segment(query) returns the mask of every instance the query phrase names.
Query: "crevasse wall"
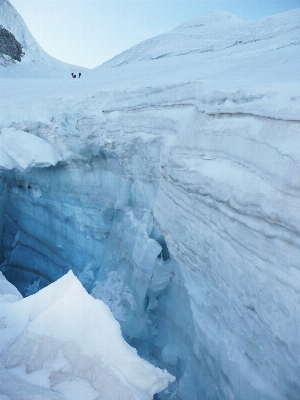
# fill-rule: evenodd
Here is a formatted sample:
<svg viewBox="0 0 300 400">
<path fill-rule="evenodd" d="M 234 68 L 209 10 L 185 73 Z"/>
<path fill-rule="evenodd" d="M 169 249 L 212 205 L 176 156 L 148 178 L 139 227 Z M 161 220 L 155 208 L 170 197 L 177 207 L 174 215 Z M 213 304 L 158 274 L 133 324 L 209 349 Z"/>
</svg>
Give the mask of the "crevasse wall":
<svg viewBox="0 0 300 400">
<path fill-rule="evenodd" d="M 2 242 L 6 261 L 4 272 L 23 290 L 36 279 L 44 286 L 71 268 L 94 296 L 105 300 L 121 323 L 125 337 L 138 348 L 139 352 L 177 376 L 177 381 L 166 393 L 159 395 L 161 399 L 239 399 L 244 400 L 299 399 L 299 322 L 297 309 L 299 304 L 299 224 L 297 212 L 299 208 L 299 182 L 298 121 L 278 114 L 278 119 L 255 112 L 257 104 L 265 95 L 253 96 L 242 93 L 218 93 L 210 98 L 197 96 L 197 85 L 187 84 L 152 91 L 145 105 L 141 93 L 115 93 L 108 101 L 100 95 L 103 113 L 99 116 L 57 115 L 47 126 L 20 122 L 17 127 L 58 143 L 64 152 L 65 163 L 50 168 L 36 169 L 23 173 L 12 171 L 5 173 L 8 201 L 6 208 Z M 229 100 L 236 108 L 226 109 Z"/>
<path fill-rule="evenodd" d="M 2 244 L 2 236 L 4 225 L 4 218 L 7 200 L 6 192 L 5 181 L 3 177 L 0 177 L 0 240 Z M 1 244 L 0 251 L 0 262 L 3 262 L 4 260 L 3 250 Z"/>
</svg>

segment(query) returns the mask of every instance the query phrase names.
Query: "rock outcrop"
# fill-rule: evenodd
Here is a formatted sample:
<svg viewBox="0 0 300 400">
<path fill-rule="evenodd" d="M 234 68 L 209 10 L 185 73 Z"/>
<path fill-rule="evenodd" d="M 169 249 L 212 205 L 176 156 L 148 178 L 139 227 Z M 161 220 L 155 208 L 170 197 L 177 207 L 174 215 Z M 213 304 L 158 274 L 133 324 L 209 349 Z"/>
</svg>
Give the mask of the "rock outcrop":
<svg viewBox="0 0 300 400">
<path fill-rule="evenodd" d="M 12 59 L 20 62 L 21 58 L 24 54 L 22 51 L 22 47 L 21 45 L 16 39 L 14 35 L 2 26 L 0 24 L 0 54 L 8 55 Z"/>
</svg>

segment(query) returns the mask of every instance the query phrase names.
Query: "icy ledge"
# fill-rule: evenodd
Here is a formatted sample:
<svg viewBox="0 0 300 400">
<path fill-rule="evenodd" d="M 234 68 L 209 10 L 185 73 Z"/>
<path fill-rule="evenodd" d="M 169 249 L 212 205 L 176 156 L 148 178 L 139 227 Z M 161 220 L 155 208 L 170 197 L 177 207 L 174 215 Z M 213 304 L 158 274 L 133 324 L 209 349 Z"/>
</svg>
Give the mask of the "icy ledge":
<svg viewBox="0 0 300 400">
<path fill-rule="evenodd" d="M 30 133 L 12 128 L 3 128 L 0 137 L 0 169 L 10 170 L 15 168 L 22 172 L 33 167 L 46 167 L 57 164 L 62 159 L 58 152 L 49 142 Z"/>
<path fill-rule="evenodd" d="M 0 280 L 0 300 L 1 304 L 0 317 L 0 392 L 6 400 L 31 399 L 35 396 L 40 396 L 44 399 L 84 400 L 141 400 L 152 399 L 154 394 L 163 390 L 176 379 L 167 372 L 153 366 L 138 356 L 136 351 L 123 340 L 119 324 L 114 318 L 108 307 L 100 300 L 96 300 L 87 293 L 73 273 L 69 272 L 59 280 L 34 295 L 23 299 L 13 286 L 6 281 L 1 273 Z"/>
</svg>

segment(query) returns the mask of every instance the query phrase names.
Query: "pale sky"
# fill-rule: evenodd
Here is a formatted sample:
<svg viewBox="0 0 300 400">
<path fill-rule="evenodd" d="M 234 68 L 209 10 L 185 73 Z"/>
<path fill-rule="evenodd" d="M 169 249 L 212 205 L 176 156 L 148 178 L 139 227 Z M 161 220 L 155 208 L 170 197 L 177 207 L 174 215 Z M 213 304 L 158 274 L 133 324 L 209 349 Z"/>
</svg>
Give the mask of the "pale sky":
<svg viewBox="0 0 300 400">
<path fill-rule="evenodd" d="M 149 38 L 168 31 L 189 20 L 211 11 L 227 11 L 247 20 L 255 20 L 270 15 L 300 7 L 300 0 L 80 0 L 9 0 L 22 16 L 31 32 L 43 49 L 57 59 L 73 64 L 91 68 L 98 66 L 121 52 L 140 42 Z"/>
</svg>

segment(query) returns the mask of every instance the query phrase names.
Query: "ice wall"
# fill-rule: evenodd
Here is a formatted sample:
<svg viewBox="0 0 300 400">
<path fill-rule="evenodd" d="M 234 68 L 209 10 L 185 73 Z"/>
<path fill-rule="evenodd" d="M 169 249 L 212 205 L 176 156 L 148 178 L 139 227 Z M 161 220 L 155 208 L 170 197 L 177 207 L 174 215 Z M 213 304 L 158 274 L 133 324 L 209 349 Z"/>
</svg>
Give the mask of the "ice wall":
<svg viewBox="0 0 300 400">
<path fill-rule="evenodd" d="M 4 220 L 4 217 L 6 205 L 6 200 L 7 200 L 6 196 L 5 187 L 5 183 L 3 177 L 1 177 L 0 182 L 0 239 L 2 244 L 2 236 Z M 3 262 L 4 260 L 3 250 L 1 244 L 0 253 L 0 262 Z"/>
</svg>

